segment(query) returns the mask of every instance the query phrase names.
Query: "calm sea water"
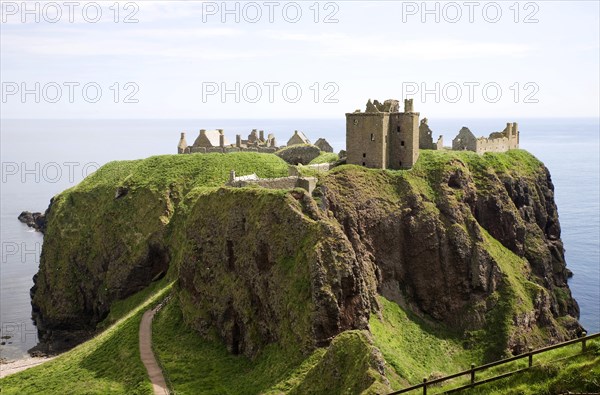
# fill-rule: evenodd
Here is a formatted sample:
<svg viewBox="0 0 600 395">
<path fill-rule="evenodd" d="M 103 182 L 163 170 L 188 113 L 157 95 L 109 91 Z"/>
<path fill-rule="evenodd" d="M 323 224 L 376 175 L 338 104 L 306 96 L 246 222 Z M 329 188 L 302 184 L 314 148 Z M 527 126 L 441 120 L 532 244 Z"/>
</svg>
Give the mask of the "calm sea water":
<svg viewBox="0 0 600 395">
<path fill-rule="evenodd" d="M 16 220 L 22 210 L 44 211 L 53 195 L 78 183 L 87 174 L 108 161 L 143 158 L 151 155 L 175 153 L 180 131 L 187 131 L 187 141 L 191 144 L 200 129 L 223 128 L 232 142 L 236 133 L 247 135 L 253 127 L 274 133 L 280 143 L 286 141 L 296 129 L 304 131 L 311 140 L 324 137 L 338 150 L 345 147 L 345 120 L 338 119 L 300 120 L 1 120 L 2 181 L 1 186 L 1 225 L 2 259 L 0 265 L 0 317 L 2 336 L 10 336 L 0 348 L 0 357 L 12 359 L 24 356 L 27 350 L 37 343 L 36 331 L 31 321 L 29 290 L 38 267 L 42 236 Z M 600 332 L 600 127 L 597 119 L 520 119 L 521 147 L 533 153 L 549 167 L 554 182 L 568 266 L 575 273 L 569 284 L 581 308 L 581 322 L 589 332 Z M 498 119 L 477 119 L 466 122 L 455 119 L 431 119 L 429 123 L 435 134 L 443 134 L 447 145 L 465 123 L 477 136 L 504 129 L 505 121 Z"/>
</svg>

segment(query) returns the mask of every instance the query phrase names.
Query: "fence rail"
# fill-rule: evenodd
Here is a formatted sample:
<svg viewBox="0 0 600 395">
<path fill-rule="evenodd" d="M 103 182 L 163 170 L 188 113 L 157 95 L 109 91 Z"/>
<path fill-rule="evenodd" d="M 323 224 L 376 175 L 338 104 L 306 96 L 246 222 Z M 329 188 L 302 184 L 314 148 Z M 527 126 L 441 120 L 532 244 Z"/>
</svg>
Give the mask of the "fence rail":
<svg viewBox="0 0 600 395">
<path fill-rule="evenodd" d="M 446 391 L 445 393 L 451 393 L 474 387 L 510 376 L 514 374 L 526 371 L 533 366 L 533 355 L 540 354 L 552 350 L 579 343 L 582 343 L 582 349 L 581 353 L 586 353 L 587 341 L 600 337 L 600 333 L 589 335 L 584 331 L 582 337 L 553 345 L 534 350 L 530 347 L 528 352 L 509 358 L 478 366 L 472 364 L 470 369 L 429 381 L 425 377 L 422 383 L 393 392 L 387 395 L 394 395 L 401 394 L 420 389 L 423 391 L 423 395 L 427 395 L 427 387 L 442 383 L 449 380 L 463 376 L 470 376 L 470 383 L 466 385 Z M 476 381 L 476 372 L 485 370 L 494 367 L 510 363 L 524 358 L 528 358 L 528 366 L 524 368 L 505 373 L 478 381 Z"/>
</svg>

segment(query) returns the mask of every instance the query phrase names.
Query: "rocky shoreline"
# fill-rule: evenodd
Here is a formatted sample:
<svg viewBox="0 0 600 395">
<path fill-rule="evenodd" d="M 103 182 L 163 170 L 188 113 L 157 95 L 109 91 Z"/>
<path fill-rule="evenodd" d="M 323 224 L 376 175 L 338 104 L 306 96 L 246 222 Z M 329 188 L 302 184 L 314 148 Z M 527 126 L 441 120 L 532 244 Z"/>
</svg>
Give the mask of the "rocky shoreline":
<svg viewBox="0 0 600 395">
<path fill-rule="evenodd" d="M 23 211 L 18 217 L 19 221 L 36 230 L 44 233 L 46 226 L 46 215 L 39 212 Z"/>
</svg>

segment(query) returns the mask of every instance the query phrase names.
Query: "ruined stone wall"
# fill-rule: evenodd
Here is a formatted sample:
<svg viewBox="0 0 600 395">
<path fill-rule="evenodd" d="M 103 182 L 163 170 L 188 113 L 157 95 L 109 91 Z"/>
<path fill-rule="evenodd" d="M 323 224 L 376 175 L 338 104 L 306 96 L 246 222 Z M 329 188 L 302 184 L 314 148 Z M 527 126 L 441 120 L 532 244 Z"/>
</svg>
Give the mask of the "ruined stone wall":
<svg viewBox="0 0 600 395">
<path fill-rule="evenodd" d="M 501 138 L 478 138 L 476 142 L 476 148 L 475 153 L 482 154 L 486 152 L 504 152 L 510 149 L 509 140 L 506 136 Z"/>
<path fill-rule="evenodd" d="M 347 163 L 365 166 L 372 168 L 386 168 L 387 162 L 387 131 L 389 127 L 389 113 L 348 113 L 346 116 L 346 139 Z"/>
<path fill-rule="evenodd" d="M 406 169 L 411 168 L 418 159 L 419 151 L 419 113 L 411 112 L 409 113 L 394 113 L 390 115 L 389 147 L 390 151 L 388 160 L 387 167 L 391 169 Z"/>
<path fill-rule="evenodd" d="M 443 136 L 440 135 L 434 147 L 434 149 L 441 150 L 443 149 Z"/>
<path fill-rule="evenodd" d="M 433 137 L 432 136 L 432 130 L 428 127 L 426 117 L 421 122 L 419 126 L 419 149 L 434 149 Z"/>
<path fill-rule="evenodd" d="M 452 150 L 460 151 L 467 150 L 477 152 L 477 140 L 473 134 L 472 134 L 468 128 L 462 127 L 457 136 L 453 139 L 452 144 Z"/>
<path fill-rule="evenodd" d="M 277 151 L 277 147 L 234 147 L 230 146 L 226 147 L 210 147 L 210 148 L 190 146 L 184 153 L 220 153 L 243 152 L 250 152 L 269 153 L 273 153 Z"/>
<path fill-rule="evenodd" d="M 501 132 L 493 132 L 486 139 L 485 137 L 475 138 L 468 128 L 463 127 L 453 141 L 452 150 L 468 150 L 473 151 L 479 154 L 483 154 L 486 152 L 505 152 L 511 149 L 519 149 L 519 135 L 517 123 L 507 123 L 506 128 Z"/>
<path fill-rule="evenodd" d="M 245 187 L 255 185 L 269 189 L 285 189 L 302 188 L 306 190 L 311 194 L 316 186 L 316 178 L 312 177 L 306 177 L 288 176 L 290 177 L 272 178 L 267 178 L 255 180 L 237 180 L 229 183 L 229 186 L 236 187 Z"/>
</svg>

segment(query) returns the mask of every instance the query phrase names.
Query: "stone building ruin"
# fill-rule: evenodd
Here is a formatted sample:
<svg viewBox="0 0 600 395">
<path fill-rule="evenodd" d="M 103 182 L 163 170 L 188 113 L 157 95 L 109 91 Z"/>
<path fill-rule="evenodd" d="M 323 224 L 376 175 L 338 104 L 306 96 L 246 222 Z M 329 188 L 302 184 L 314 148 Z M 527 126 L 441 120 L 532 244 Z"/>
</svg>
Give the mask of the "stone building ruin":
<svg viewBox="0 0 600 395">
<path fill-rule="evenodd" d="M 417 160 L 420 149 L 428 149 L 435 150 L 450 149 L 443 146 L 443 136 L 439 136 L 438 140 L 434 143 L 432 131 L 429 127 L 427 118 L 423 118 L 419 123 L 419 112 L 414 112 L 413 99 L 405 99 L 404 104 L 404 112 L 399 112 L 399 101 L 391 99 L 381 103 L 376 100 L 367 102 L 365 113 L 359 110 L 346 114 L 346 139 L 347 163 L 365 166 L 370 168 L 393 169 L 407 169 L 412 167 Z M 502 152 L 519 148 L 519 133 L 517 123 L 508 123 L 504 131 L 491 133 L 488 137 L 477 137 L 466 127 L 462 128 L 452 142 L 452 150 L 467 150 L 482 154 L 489 152 Z"/>
<path fill-rule="evenodd" d="M 346 141 L 347 163 L 365 166 L 372 168 L 406 169 L 411 168 L 418 159 L 419 149 L 419 113 L 413 111 L 413 99 L 406 99 L 404 103 L 404 112 L 399 112 L 399 102 L 395 100 L 387 100 L 383 103 L 368 100 L 365 112 L 359 110 L 346 114 Z"/>
<path fill-rule="evenodd" d="M 333 152 L 333 147 L 328 143 L 326 139 L 322 138 L 319 138 L 315 143 L 314 145 L 318 147 L 321 151 L 331 153 Z"/>
<path fill-rule="evenodd" d="M 419 149 L 426 149 L 439 150 L 443 149 L 443 136 L 440 135 L 436 143 L 433 142 L 433 134 L 432 130 L 428 126 L 428 118 L 424 118 L 420 121 L 419 130 Z"/>
<path fill-rule="evenodd" d="M 177 148 L 178 154 L 202 153 L 224 153 L 248 151 L 250 152 L 273 153 L 286 146 L 278 146 L 277 141 L 273 133 L 266 135 L 263 130 L 253 129 L 247 137 L 247 139 L 242 139 L 241 134 L 236 134 L 235 143 L 230 143 L 226 137 L 223 129 L 211 130 L 200 129 L 198 136 L 192 145 L 188 145 L 186 138 L 186 133 L 182 131 Z M 310 144 L 310 140 L 305 136 L 303 132 L 296 130 L 292 136 L 288 141 L 287 146 Z M 318 138 L 316 145 L 320 150 L 327 152 L 333 152 L 331 145 L 323 138 Z"/>
<path fill-rule="evenodd" d="M 252 130 L 246 139 L 242 139 L 240 134 L 236 135 L 236 139 L 234 144 L 230 144 L 225 135 L 223 129 L 211 130 L 201 129 L 198 136 L 192 145 L 188 147 L 185 137 L 185 132 L 182 132 L 178 146 L 178 154 L 195 153 L 209 153 L 211 152 L 224 153 L 246 151 L 250 151 L 268 153 L 273 153 L 279 149 L 275 136 L 271 133 L 265 137 L 264 131 L 255 129 Z"/>
<path fill-rule="evenodd" d="M 473 151 L 479 154 L 483 154 L 487 152 L 504 152 L 511 149 L 519 149 L 519 138 L 518 123 L 507 123 L 505 129 L 500 132 L 494 132 L 489 135 L 489 137 L 481 137 L 477 138 L 467 127 L 462 127 L 457 136 L 453 139 L 452 146 L 452 150 L 466 150 Z"/>
<path fill-rule="evenodd" d="M 389 99 L 382 102 L 368 99 L 364 113 L 359 109 L 352 113 L 346 113 L 346 150 L 340 152 L 346 159 L 346 163 L 381 169 L 410 169 L 417 161 L 420 149 L 446 150 L 451 148 L 443 146 L 443 135 L 435 141 L 426 117 L 419 121 L 420 113 L 414 111 L 413 99 L 404 99 L 404 111 L 400 113 L 400 104 L 398 100 Z M 235 143 L 229 143 L 222 129 L 212 130 L 201 129 L 192 146 L 186 142 L 185 133 L 181 133 L 177 149 L 179 154 L 202 153 L 225 153 L 245 151 L 264 153 L 275 153 L 285 146 L 278 146 L 274 134 L 270 133 L 266 137 L 263 130 L 253 129 L 245 140 L 240 135 L 236 135 Z M 467 150 L 481 154 L 488 152 L 502 152 L 519 148 L 519 131 L 517 122 L 509 122 L 501 132 L 493 132 L 487 137 L 476 137 L 467 127 L 463 127 L 452 141 L 452 150 L 461 151 Z M 311 145 L 310 140 L 300 131 L 296 130 L 287 142 L 287 147 L 297 145 Z M 326 152 L 333 152 L 331 145 L 321 137 L 311 148 Z"/>
<path fill-rule="evenodd" d="M 305 136 L 303 132 L 296 130 L 295 129 L 294 133 L 287 143 L 287 146 L 305 144 L 310 144 L 310 140 Z"/>
</svg>

